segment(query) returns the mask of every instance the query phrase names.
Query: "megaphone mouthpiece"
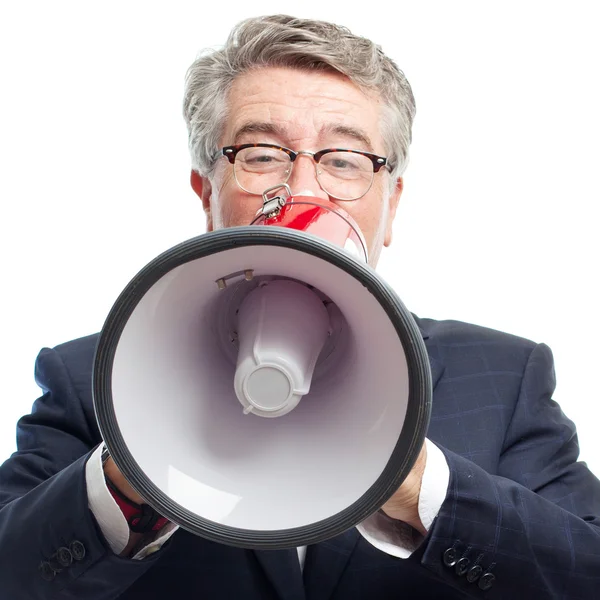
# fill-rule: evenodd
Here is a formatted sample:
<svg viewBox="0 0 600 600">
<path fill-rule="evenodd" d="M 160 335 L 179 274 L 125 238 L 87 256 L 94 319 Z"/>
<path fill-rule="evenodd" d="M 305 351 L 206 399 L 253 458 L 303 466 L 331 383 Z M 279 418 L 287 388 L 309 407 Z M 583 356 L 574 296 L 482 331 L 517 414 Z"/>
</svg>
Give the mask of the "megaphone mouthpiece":
<svg viewBox="0 0 600 600">
<path fill-rule="evenodd" d="M 350 253 L 356 258 L 366 263 L 368 262 L 368 253 L 365 239 L 357 223 L 347 212 L 332 202 L 311 196 L 295 195 L 291 196 L 279 195 L 269 197 L 268 192 L 279 190 L 282 186 L 276 186 L 265 191 L 263 198 L 263 205 L 251 225 L 281 226 L 314 235 L 328 241 Z M 285 192 L 289 192 L 289 186 L 285 185 Z"/>
</svg>

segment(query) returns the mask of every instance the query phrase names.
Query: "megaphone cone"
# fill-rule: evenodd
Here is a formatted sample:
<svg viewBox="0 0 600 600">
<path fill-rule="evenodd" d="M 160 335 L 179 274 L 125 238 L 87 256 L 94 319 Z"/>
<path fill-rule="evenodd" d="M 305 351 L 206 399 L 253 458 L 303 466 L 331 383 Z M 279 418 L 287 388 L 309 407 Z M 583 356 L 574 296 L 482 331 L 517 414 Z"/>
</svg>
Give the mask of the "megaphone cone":
<svg viewBox="0 0 600 600">
<path fill-rule="evenodd" d="M 244 548 L 278 549 L 313 544 L 339 534 L 375 513 L 402 483 L 417 458 L 429 421 L 432 390 L 427 354 L 417 325 L 392 289 L 365 263 L 366 249 L 355 222 L 334 207 L 314 204 L 315 198 L 288 198 L 279 208 L 259 216 L 257 224 L 207 233 L 171 248 L 144 267 L 119 296 L 104 325 L 97 348 L 93 376 L 94 405 L 100 430 L 115 462 L 128 481 L 153 508 L 188 531 L 214 541 Z M 325 228 L 337 236 L 333 242 L 311 232 L 328 213 L 346 225 Z M 298 230 L 289 226 L 289 219 L 306 224 Z"/>
</svg>

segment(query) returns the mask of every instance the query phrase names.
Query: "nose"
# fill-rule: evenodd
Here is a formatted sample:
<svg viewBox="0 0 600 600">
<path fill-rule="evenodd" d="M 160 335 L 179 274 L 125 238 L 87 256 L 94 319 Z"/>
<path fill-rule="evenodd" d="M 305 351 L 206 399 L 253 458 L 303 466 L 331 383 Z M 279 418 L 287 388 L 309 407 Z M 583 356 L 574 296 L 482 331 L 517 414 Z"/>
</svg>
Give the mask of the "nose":
<svg viewBox="0 0 600 600">
<path fill-rule="evenodd" d="M 312 196 L 326 200 L 329 200 L 329 195 L 321 187 L 316 176 L 319 165 L 316 164 L 312 156 L 307 154 L 299 154 L 293 164 L 292 172 L 288 181 L 292 194 L 296 196 Z"/>
</svg>

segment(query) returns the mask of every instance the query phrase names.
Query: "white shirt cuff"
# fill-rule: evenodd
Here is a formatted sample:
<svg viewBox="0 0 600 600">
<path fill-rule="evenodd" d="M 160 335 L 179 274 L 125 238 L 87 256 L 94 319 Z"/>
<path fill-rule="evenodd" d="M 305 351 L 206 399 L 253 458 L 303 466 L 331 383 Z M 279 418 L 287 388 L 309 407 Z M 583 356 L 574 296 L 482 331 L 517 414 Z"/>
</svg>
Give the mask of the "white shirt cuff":
<svg viewBox="0 0 600 600">
<path fill-rule="evenodd" d="M 88 505 L 112 551 L 118 555 L 122 553 L 129 541 L 130 530 L 126 520 L 121 510 L 109 491 L 105 481 L 104 471 L 102 466 L 101 457 L 104 445 L 100 444 L 87 461 L 85 474 L 88 497 Z M 156 537 L 140 550 L 132 559 L 141 559 L 158 550 L 171 536 L 179 527 L 173 523 L 169 522 L 157 532 Z"/>
<path fill-rule="evenodd" d="M 379 511 L 357 526 L 358 531 L 367 541 L 380 550 L 398 558 L 408 558 L 420 544 L 424 540 L 423 536 L 409 525 L 391 518 Z M 422 480 L 418 508 L 419 516 L 424 527 L 428 531 L 439 512 L 447 494 L 450 473 L 446 458 L 440 449 L 426 438 L 427 458 Z"/>
</svg>

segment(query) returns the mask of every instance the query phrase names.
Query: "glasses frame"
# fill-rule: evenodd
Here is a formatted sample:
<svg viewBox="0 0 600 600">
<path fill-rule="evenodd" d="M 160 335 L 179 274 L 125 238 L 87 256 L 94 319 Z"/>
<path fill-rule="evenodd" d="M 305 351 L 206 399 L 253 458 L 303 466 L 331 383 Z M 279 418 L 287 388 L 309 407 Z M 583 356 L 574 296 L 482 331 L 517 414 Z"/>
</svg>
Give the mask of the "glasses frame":
<svg viewBox="0 0 600 600">
<path fill-rule="evenodd" d="M 374 179 L 374 175 L 384 167 L 389 171 L 391 170 L 387 162 L 387 158 L 369 152 L 345 148 L 327 148 L 316 152 L 306 151 L 295 151 L 285 147 L 267 143 L 248 143 L 244 144 L 227 146 L 221 149 L 217 158 L 221 155 L 226 157 L 231 164 L 235 166 L 235 160 L 238 153 L 242 150 L 249 148 L 268 148 L 282 151 L 289 156 L 292 167 L 285 182 L 281 183 L 287 183 L 292 172 L 294 161 L 301 155 L 311 156 L 317 166 L 324 155 L 335 152 L 345 152 L 357 154 L 364 156 L 371 161 L 373 168 L 373 176 L 368 188 L 362 195 L 352 199 L 345 199 L 336 197 L 323 188 L 328 195 L 341 201 L 354 201 L 359 199 L 366 195 L 371 188 Z M 245 192 L 255 195 L 261 195 L 258 193 L 251 192 L 243 187 L 239 182 L 234 167 L 234 175 L 237 185 Z M 319 178 L 317 169 L 317 179 L 321 185 Z"/>
</svg>

